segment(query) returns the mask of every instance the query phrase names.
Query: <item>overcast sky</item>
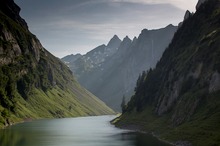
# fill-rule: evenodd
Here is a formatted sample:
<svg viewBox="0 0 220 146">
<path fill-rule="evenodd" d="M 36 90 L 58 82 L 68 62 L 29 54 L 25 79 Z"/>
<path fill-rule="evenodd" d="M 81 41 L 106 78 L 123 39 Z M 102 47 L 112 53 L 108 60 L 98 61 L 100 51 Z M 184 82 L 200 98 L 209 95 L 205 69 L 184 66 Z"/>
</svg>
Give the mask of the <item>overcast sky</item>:
<svg viewBox="0 0 220 146">
<path fill-rule="evenodd" d="M 106 44 L 112 38 L 114 34 L 118 35 L 122 40 L 127 34 L 131 39 L 140 34 L 141 30 L 145 28 L 150 29 L 162 28 L 170 24 L 178 25 L 179 22 L 182 21 L 186 10 L 195 11 L 195 6 L 198 0 L 14 0 L 21 8 L 21 16 L 25 19 L 28 24 L 30 31 L 37 36 L 45 48 L 58 57 L 62 57 L 66 55 L 79 53 L 84 54 L 99 45 Z"/>
</svg>

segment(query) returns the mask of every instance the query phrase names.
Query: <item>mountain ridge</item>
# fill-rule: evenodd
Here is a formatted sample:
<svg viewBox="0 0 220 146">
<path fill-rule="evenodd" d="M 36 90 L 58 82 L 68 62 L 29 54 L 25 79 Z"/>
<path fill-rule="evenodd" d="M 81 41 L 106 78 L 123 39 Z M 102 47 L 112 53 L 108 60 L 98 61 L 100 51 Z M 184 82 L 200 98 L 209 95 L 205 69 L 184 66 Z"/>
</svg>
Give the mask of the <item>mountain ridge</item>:
<svg viewBox="0 0 220 146">
<path fill-rule="evenodd" d="M 162 53 L 168 45 L 172 38 L 177 28 L 177 26 L 169 25 L 164 28 L 152 30 L 143 29 L 141 33 L 138 38 L 134 36 L 133 41 L 127 36 L 123 39 L 115 53 L 111 55 L 102 62 L 97 66 L 91 69 L 75 68 L 71 67 L 71 63 L 69 64 L 72 71 L 76 72 L 81 69 L 81 73 L 78 74 L 77 79 L 82 85 L 102 100 L 108 105 L 115 110 L 120 111 L 120 104 L 124 95 L 128 98 L 125 100 L 129 100 L 129 96 L 133 94 L 133 90 L 135 86 L 136 81 L 140 73 L 147 68 L 154 67 L 156 63 L 159 59 L 161 57 Z M 78 62 L 77 65 L 81 65 Z"/>
<path fill-rule="evenodd" d="M 45 49 L 37 38 L 33 34 L 29 32 L 28 28 L 24 19 L 19 16 L 20 8 L 15 4 L 13 0 L 2 0 L 0 8 L 0 87 L 0 127 L 27 119 L 52 118 L 57 117 L 55 118 L 69 117 L 93 115 L 108 114 L 113 114 L 114 112 L 92 94 L 80 86 L 73 76 L 72 73 L 65 64 L 55 57 Z"/>
<path fill-rule="evenodd" d="M 186 19 L 184 21 L 175 34 L 171 43 L 162 56 L 155 69 L 152 69 L 142 73 L 136 84 L 135 93 L 127 105 L 124 105 L 124 114 L 115 121 L 117 126 L 122 127 L 136 126 L 143 130 L 154 133 L 164 140 L 172 141 L 176 145 L 219 145 L 220 135 L 219 131 L 220 103 L 219 97 L 220 93 L 220 70 L 219 59 L 220 51 L 219 47 L 220 33 L 220 25 L 219 21 L 220 15 L 220 0 L 208 0 L 200 5 L 195 14 L 192 15 Z"/>
</svg>

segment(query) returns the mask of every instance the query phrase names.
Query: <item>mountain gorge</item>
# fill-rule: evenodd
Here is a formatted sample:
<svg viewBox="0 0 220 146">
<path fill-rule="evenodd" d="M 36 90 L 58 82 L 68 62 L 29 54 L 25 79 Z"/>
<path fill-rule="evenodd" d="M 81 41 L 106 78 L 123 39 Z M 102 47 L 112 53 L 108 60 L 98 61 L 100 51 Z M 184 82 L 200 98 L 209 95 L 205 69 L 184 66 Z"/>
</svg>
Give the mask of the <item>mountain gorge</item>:
<svg viewBox="0 0 220 146">
<path fill-rule="evenodd" d="M 121 42 L 115 35 L 108 44 L 117 44 L 112 47 L 107 47 L 112 49 L 112 53 L 108 53 L 107 57 L 104 60 L 102 56 L 93 55 L 91 54 L 103 54 L 105 57 L 105 45 L 100 46 L 94 49 L 82 57 L 71 62 L 70 62 L 64 58 L 62 60 L 69 63 L 68 64 L 70 68 L 73 72 L 77 74 L 77 80 L 87 89 L 102 100 L 113 109 L 120 111 L 120 106 L 123 96 L 126 96 L 129 101 L 129 97 L 133 94 L 136 81 L 141 72 L 144 70 L 155 67 L 156 64 L 165 49 L 169 44 L 177 28 L 172 25 L 168 25 L 167 27 L 159 29 L 154 30 L 150 30 L 144 29 L 141 33 L 138 38 L 135 37 L 132 41 L 127 35 Z M 98 58 L 99 62 L 95 65 L 88 62 L 85 58 L 89 58 L 90 60 L 94 60 Z M 98 52 L 102 50 L 102 53 Z"/>
<path fill-rule="evenodd" d="M 162 56 L 155 69 L 151 69 L 142 73 L 142 74 L 137 81 L 134 94 L 128 104 L 124 105 L 124 110 L 122 116 L 115 121 L 117 126 L 122 127 L 136 127 L 141 130 L 151 132 L 164 140 L 172 141 L 176 145 L 191 145 L 210 146 L 219 145 L 220 141 L 220 98 L 219 100 L 220 92 L 220 43 L 220 0 L 207 0 L 205 1 L 199 1 L 196 13 L 188 16 L 184 21 L 175 34 L 171 43 Z"/>
<path fill-rule="evenodd" d="M 43 47 L 38 39 L 33 34 L 29 32 L 27 24 L 19 15 L 20 9 L 14 2 L 13 0 L 1 0 L 0 11 L 0 127 L 16 122 L 28 119 L 51 118 L 82 116 L 93 115 L 110 114 L 115 113 L 92 94 L 80 86 L 73 76 L 72 73 L 67 66 L 51 54 Z"/>
</svg>

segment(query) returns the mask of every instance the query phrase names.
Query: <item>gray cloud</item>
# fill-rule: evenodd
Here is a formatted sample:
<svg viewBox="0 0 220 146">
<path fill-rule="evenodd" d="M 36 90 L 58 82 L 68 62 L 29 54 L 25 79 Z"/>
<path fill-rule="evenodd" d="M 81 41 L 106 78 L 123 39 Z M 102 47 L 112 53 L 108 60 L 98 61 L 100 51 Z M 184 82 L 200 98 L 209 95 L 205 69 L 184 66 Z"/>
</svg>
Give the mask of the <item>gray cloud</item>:
<svg viewBox="0 0 220 146">
<path fill-rule="evenodd" d="M 122 38 L 128 34 L 131 38 L 138 35 L 142 29 L 146 28 L 150 29 L 163 27 L 171 23 L 177 25 L 182 19 L 185 12 L 174 4 L 173 0 L 168 0 L 164 4 L 165 0 L 161 4 L 161 0 L 151 1 L 153 0 L 79 0 L 49 0 L 45 1 L 39 0 L 15 0 L 22 9 L 21 14 L 27 21 L 30 29 L 34 34 L 36 34 L 46 48 L 56 56 L 60 57 L 68 54 L 80 52 L 85 53 L 90 50 L 99 45 L 105 43 L 115 34 L 119 35 Z M 183 0 L 178 0 L 183 2 Z"/>
</svg>

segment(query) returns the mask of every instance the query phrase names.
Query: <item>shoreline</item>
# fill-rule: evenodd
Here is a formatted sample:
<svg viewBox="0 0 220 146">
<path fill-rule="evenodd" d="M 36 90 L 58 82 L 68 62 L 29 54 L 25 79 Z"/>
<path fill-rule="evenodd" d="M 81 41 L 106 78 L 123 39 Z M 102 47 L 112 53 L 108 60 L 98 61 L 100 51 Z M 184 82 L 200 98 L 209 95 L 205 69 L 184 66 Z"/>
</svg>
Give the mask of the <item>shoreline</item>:
<svg viewBox="0 0 220 146">
<path fill-rule="evenodd" d="M 111 124 L 120 129 L 133 130 L 131 131 L 147 134 L 149 134 L 156 138 L 160 141 L 168 144 L 172 146 L 192 146 L 192 144 L 190 142 L 186 141 L 181 141 L 181 140 L 173 142 L 159 138 L 161 137 L 157 135 L 153 132 L 148 132 L 146 129 L 145 131 L 143 127 L 142 129 L 143 126 L 136 124 L 125 124 L 117 125 L 116 123 L 119 121 L 120 117 L 119 115 L 118 117 L 117 117 L 109 122 L 111 123 Z"/>
<path fill-rule="evenodd" d="M 118 116 L 116 114 L 114 115 L 115 114 L 112 114 L 108 115 L 96 115 L 90 116 L 92 115 L 88 116 L 90 115 L 86 116 L 82 116 L 70 117 L 57 118 L 53 117 L 49 118 L 35 118 L 37 119 L 30 118 L 20 119 L 20 120 L 8 123 L 7 124 L 6 126 L 5 124 L 1 127 L 0 125 L 0 130 L 7 128 L 11 126 L 23 123 L 36 121 L 37 120 L 46 120 L 51 119 L 51 120 L 55 119 L 59 119 L 74 118 L 78 118 L 89 117 L 104 116 Z"/>
<path fill-rule="evenodd" d="M 138 125 L 129 125 L 117 126 L 114 124 L 113 123 L 114 126 L 120 129 L 124 129 L 129 130 L 140 133 L 147 134 L 151 135 L 156 138 L 160 141 L 170 145 L 173 146 L 179 146 L 174 143 L 170 142 L 166 140 L 161 139 L 161 138 L 152 132 L 148 132 L 140 128 L 136 128 L 138 127 L 142 127 Z M 186 146 L 184 145 L 179 145 L 182 146 Z"/>
<path fill-rule="evenodd" d="M 156 138 L 160 141 L 170 145 L 173 146 L 192 146 L 192 144 L 190 142 L 186 141 L 182 141 L 180 140 L 175 142 L 171 142 L 167 140 L 162 139 L 157 135 L 153 132 L 147 132 L 146 130 L 135 128 L 133 127 L 140 127 L 137 125 L 131 125 L 117 126 L 113 124 L 114 126 L 120 129 L 132 130 L 132 131 L 141 133 L 146 134 L 152 135 L 152 136 Z"/>
<path fill-rule="evenodd" d="M 10 123 L 6 122 L 8 124 L 4 124 L 1 128 L 0 126 L 0 130 L 3 129 L 5 129 L 11 126 L 16 125 L 21 123 L 30 122 L 34 120 L 35 119 L 29 118 L 27 118 L 25 119 L 13 122 L 8 122 Z"/>
</svg>

